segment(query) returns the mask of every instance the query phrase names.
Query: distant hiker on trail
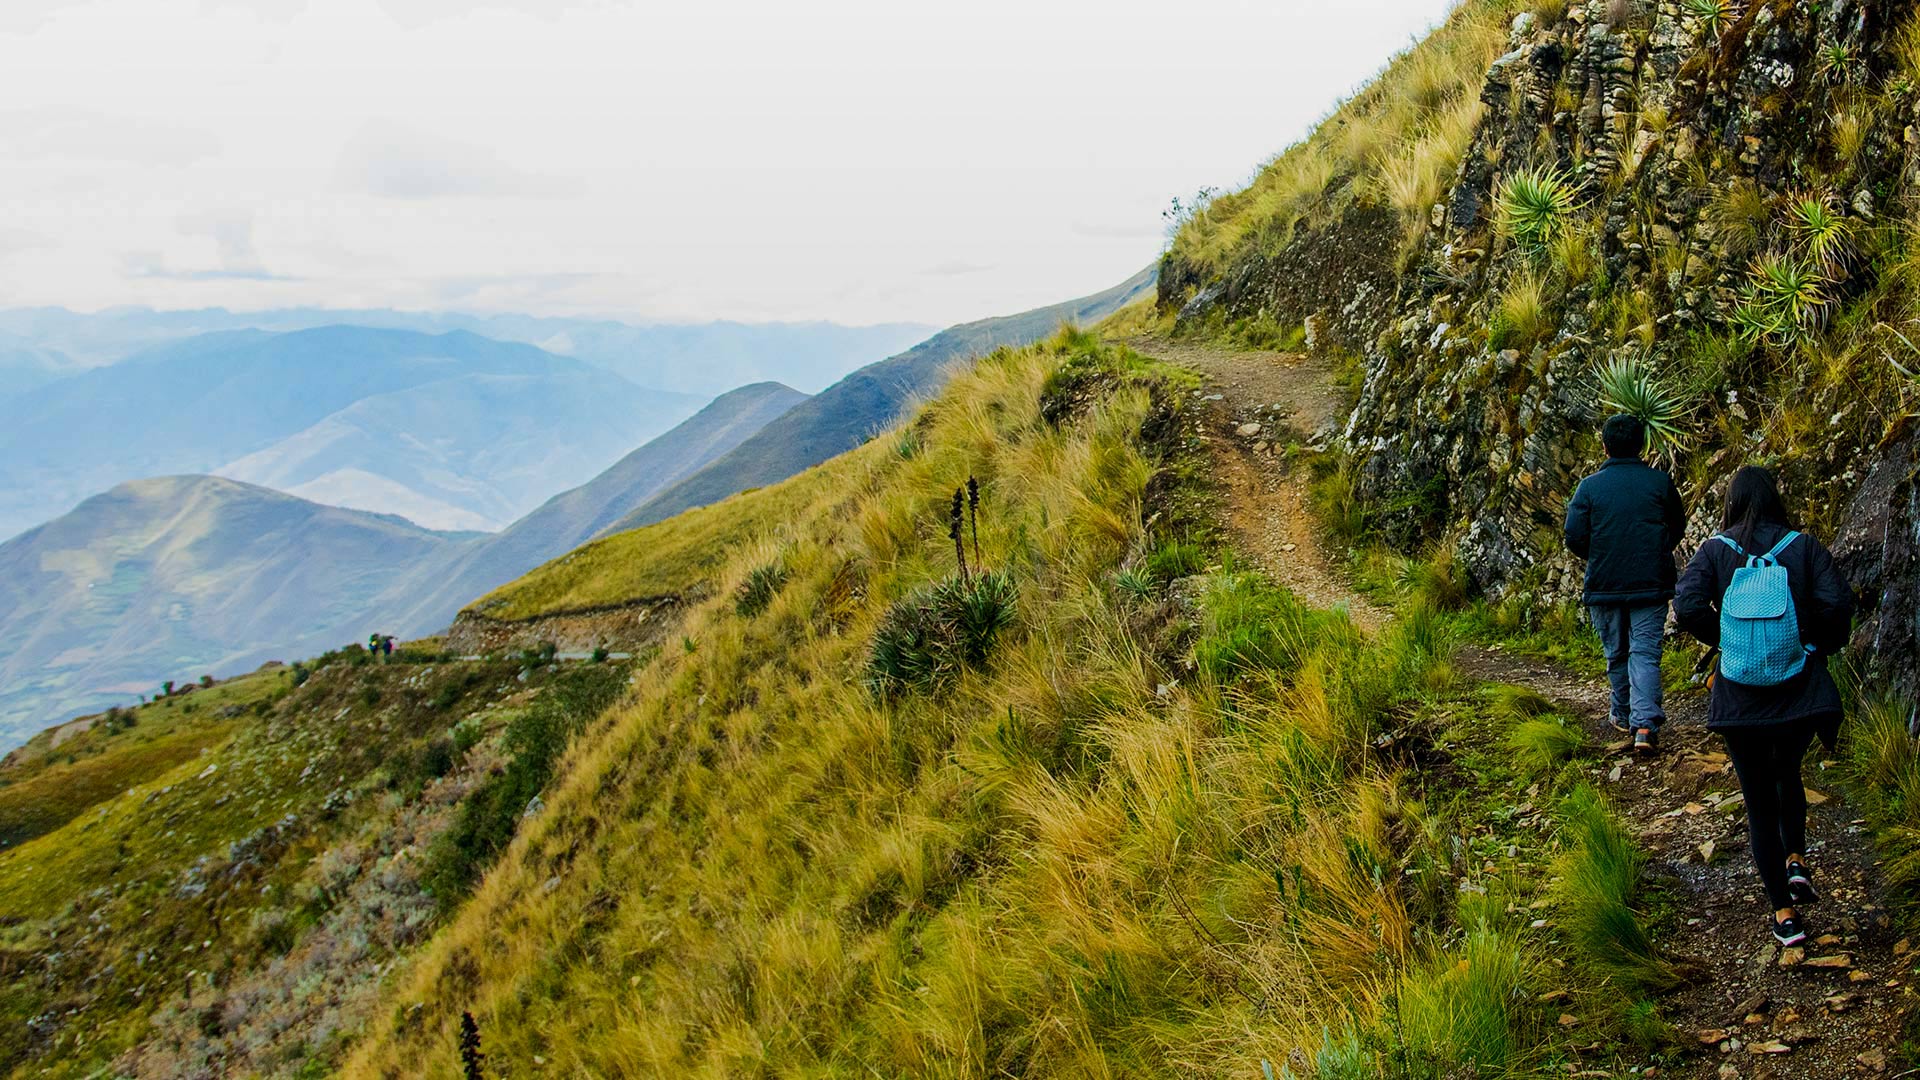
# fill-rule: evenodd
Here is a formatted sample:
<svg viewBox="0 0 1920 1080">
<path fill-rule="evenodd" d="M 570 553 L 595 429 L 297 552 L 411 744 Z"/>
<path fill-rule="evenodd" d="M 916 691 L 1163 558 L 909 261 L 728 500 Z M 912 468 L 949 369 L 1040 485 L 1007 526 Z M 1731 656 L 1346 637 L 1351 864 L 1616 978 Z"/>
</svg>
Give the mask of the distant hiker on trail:
<svg viewBox="0 0 1920 1080">
<path fill-rule="evenodd" d="M 1751 465 L 1737 471 L 1729 485 L 1721 532 L 1698 550 L 1679 582 L 1675 606 L 1681 628 L 1721 652 L 1711 684 L 1707 727 L 1722 734 L 1742 788 L 1749 827 L 1749 848 L 1774 910 L 1770 929 L 1781 945 L 1796 945 L 1806 938 L 1797 908 L 1818 899 L 1805 858 L 1806 802 L 1801 765 L 1815 734 L 1831 749 L 1841 720 L 1841 699 L 1825 660 L 1847 644 L 1853 606 L 1852 591 L 1822 543 L 1792 529 L 1772 473 Z"/>
<path fill-rule="evenodd" d="M 381 641 L 381 645 L 384 656 L 390 659 L 394 650 L 394 638 L 391 636 L 384 636 Z"/>
<path fill-rule="evenodd" d="M 1581 481 L 1567 507 L 1564 532 L 1567 549 L 1587 562 L 1583 598 L 1603 645 L 1611 691 L 1610 721 L 1618 731 L 1632 731 L 1634 749 L 1648 753 L 1657 750 L 1659 730 L 1665 719 L 1660 665 L 1664 628 L 1676 578 L 1673 554 L 1684 534 L 1685 514 L 1680 496 L 1669 475 L 1640 460 L 1647 439 L 1644 423 L 1632 416 L 1620 413 L 1607 419 L 1600 434 L 1609 459 L 1598 471 Z"/>
</svg>

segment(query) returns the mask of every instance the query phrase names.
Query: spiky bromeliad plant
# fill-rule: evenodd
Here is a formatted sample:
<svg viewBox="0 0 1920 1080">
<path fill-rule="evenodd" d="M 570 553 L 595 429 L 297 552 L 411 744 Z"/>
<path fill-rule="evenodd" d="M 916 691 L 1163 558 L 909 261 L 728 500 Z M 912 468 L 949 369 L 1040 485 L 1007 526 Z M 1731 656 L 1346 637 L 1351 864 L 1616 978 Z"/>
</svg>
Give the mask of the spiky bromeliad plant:
<svg viewBox="0 0 1920 1080">
<path fill-rule="evenodd" d="M 1807 191 L 1793 194 L 1786 201 L 1787 230 L 1795 248 L 1826 277 L 1833 278 L 1844 274 L 1846 265 L 1853 255 L 1853 223 L 1840 213 L 1836 198 L 1831 191 Z"/>
<path fill-rule="evenodd" d="M 987 570 L 982 563 L 978 534 L 980 487 L 972 477 L 966 487 L 953 492 L 949 506 L 949 534 L 956 556 L 956 575 L 904 597 L 890 608 L 876 632 L 868 658 L 866 683 L 875 696 L 885 700 L 913 688 L 936 689 L 964 669 L 985 667 L 1000 635 L 1013 625 L 1018 592 L 1010 576 Z M 969 563 L 967 539 L 971 532 L 974 556 Z"/>
<path fill-rule="evenodd" d="M 1652 454 L 1683 445 L 1685 440 L 1684 421 L 1689 410 L 1673 387 L 1657 378 L 1643 361 L 1631 358 L 1611 360 L 1595 370 L 1602 407 L 1611 412 L 1625 413 L 1640 419 L 1647 429 L 1647 451 Z"/>
<path fill-rule="evenodd" d="M 1731 17 L 1733 12 L 1732 0 L 1683 0 L 1682 8 L 1689 14 L 1699 19 L 1709 34 L 1717 36 Z"/>
<path fill-rule="evenodd" d="M 1750 273 L 1748 288 L 1732 317 L 1736 330 L 1749 338 L 1783 346 L 1791 345 L 1824 323 L 1832 302 L 1828 289 L 1830 280 L 1813 261 L 1782 253 L 1767 253 L 1756 260 Z"/>
<path fill-rule="evenodd" d="M 1502 183 L 1498 197 L 1498 216 L 1500 231 L 1529 253 L 1540 253 L 1565 228 L 1571 216 L 1579 207 L 1578 193 L 1565 174 L 1557 170 L 1528 168 L 1512 174 Z"/>
</svg>

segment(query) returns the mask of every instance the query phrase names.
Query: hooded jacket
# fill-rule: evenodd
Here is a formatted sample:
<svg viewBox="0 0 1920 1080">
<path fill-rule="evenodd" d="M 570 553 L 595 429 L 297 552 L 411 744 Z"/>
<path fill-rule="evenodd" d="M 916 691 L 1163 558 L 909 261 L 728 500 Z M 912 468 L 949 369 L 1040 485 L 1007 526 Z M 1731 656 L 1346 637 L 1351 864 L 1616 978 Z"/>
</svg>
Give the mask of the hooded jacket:
<svg viewBox="0 0 1920 1080">
<path fill-rule="evenodd" d="M 1669 475 L 1637 458 L 1611 458 L 1597 471 L 1580 482 L 1567 506 L 1564 533 L 1567 549 L 1586 561 L 1584 600 L 1588 605 L 1639 605 L 1663 602 L 1673 597 L 1676 577 L 1673 555 L 1685 532 L 1685 513 L 1680 496 Z"/>
</svg>

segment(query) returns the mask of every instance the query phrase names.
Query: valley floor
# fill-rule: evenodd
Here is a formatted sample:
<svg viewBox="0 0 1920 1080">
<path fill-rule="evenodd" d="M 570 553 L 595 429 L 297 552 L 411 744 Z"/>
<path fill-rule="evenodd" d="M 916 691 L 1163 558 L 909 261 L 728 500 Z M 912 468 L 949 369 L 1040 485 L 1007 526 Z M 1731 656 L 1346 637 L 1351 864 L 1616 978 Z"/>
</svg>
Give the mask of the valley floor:
<svg viewBox="0 0 1920 1080">
<path fill-rule="evenodd" d="M 1480 682 L 1525 687 L 1581 720 L 1589 743 L 1603 746 L 1607 760 L 1589 771 L 1650 856 L 1645 907 L 1656 914 L 1656 943 L 1685 979 L 1658 1002 L 1691 1054 L 1678 1064 L 1648 1067 L 1668 1076 L 1838 1078 L 1886 1073 L 1900 1039 L 1903 1011 L 1912 1000 L 1913 945 L 1895 930 L 1880 866 L 1864 822 L 1835 780 L 1810 793 L 1809 847 L 1825 900 L 1805 913 L 1814 939 L 1806 949 L 1781 950 L 1765 932 L 1766 904 L 1746 852 L 1739 786 L 1719 740 L 1705 729 L 1705 696 L 1693 691 L 1673 700 L 1663 751 L 1654 761 L 1639 760 L 1607 722 L 1604 681 L 1493 645 L 1464 647 L 1455 660 L 1459 673 Z M 1326 446 L 1345 414 L 1329 361 L 1299 354 L 1233 350 L 1186 342 L 1147 340 L 1131 343 L 1142 352 L 1203 374 L 1214 426 L 1207 439 L 1223 495 L 1224 522 L 1238 552 L 1313 606 L 1344 609 L 1363 630 L 1377 631 L 1394 614 L 1354 587 L 1312 514 L 1307 469 L 1290 460 L 1287 443 Z M 1817 743 L 1809 767 L 1813 783 L 1836 764 Z"/>
</svg>

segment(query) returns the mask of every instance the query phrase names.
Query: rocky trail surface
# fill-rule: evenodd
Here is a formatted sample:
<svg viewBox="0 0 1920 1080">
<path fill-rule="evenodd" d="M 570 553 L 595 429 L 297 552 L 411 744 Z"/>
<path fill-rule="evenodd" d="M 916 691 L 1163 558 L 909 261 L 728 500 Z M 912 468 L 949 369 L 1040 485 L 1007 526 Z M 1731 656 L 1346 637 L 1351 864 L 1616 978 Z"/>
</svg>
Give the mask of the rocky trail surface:
<svg viewBox="0 0 1920 1080">
<path fill-rule="evenodd" d="M 1487 648 L 1467 648 L 1456 667 L 1471 678 L 1526 687 L 1578 720 L 1606 752 L 1593 777 L 1649 853 L 1648 876 L 1661 910 L 1659 945 L 1674 963 L 1680 984 L 1660 999 L 1661 1011 L 1690 1051 L 1681 1062 L 1639 1070 L 1641 1076 L 1802 1080 L 1889 1075 L 1916 960 L 1912 942 L 1896 935 L 1866 826 L 1835 785 L 1820 781 L 1833 764 L 1817 742 L 1809 761 L 1809 859 L 1824 900 L 1802 912 L 1811 937 L 1806 948 L 1781 950 L 1766 931 L 1770 910 L 1748 857 L 1740 787 L 1719 739 L 1705 730 L 1705 696 L 1696 692 L 1673 699 L 1661 754 L 1649 760 L 1635 758 L 1626 740 L 1608 725 L 1604 683 L 1541 661 Z M 1364 630 L 1375 631 L 1393 615 L 1354 590 L 1331 556 L 1310 509 L 1307 470 L 1288 459 L 1288 444 L 1321 446 L 1337 432 L 1346 412 L 1327 361 L 1288 353 L 1227 350 L 1194 343 L 1149 340 L 1132 343 L 1139 351 L 1202 373 L 1211 410 L 1209 442 L 1225 497 L 1226 522 L 1238 550 L 1311 605 L 1344 608 Z"/>
<path fill-rule="evenodd" d="M 1202 395 L 1210 407 L 1208 442 L 1226 502 L 1226 523 L 1238 550 L 1305 602 L 1320 608 L 1344 608 L 1361 629 L 1373 632 L 1391 618 L 1391 613 L 1353 590 L 1336 566 L 1311 510 L 1308 471 L 1288 459 L 1288 445 L 1323 446 L 1338 434 L 1347 412 L 1326 359 L 1279 352 L 1224 350 L 1203 345 L 1154 339 L 1131 343 L 1141 352 L 1201 373 L 1208 383 Z"/>
</svg>

